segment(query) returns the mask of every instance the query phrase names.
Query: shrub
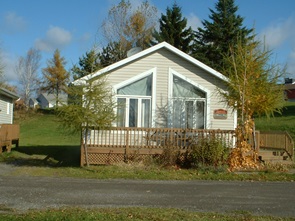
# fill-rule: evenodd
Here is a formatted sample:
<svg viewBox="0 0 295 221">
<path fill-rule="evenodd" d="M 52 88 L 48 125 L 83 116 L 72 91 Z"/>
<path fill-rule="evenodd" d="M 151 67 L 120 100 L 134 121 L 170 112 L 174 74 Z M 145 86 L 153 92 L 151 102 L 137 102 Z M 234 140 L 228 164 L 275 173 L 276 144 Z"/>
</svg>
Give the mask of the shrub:
<svg viewBox="0 0 295 221">
<path fill-rule="evenodd" d="M 176 165 L 180 154 L 179 151 L 176 151 L 171 148 L 168 147 L 164 149 L 162 154 L 158 155 L 154 157 L 157 164 L 161 166 L 166 167 L 174 166 Z"/>
<path fill-rule="evenodd" d="M 212 137 L 206 137 L 201 139 L 200 139 L 193 147 L 189 158 L 187 159 L 192 161 L 193 166 L 212 166 L 217 167 L 226 164 L 229 153 L 229 149 L 223 140 L 218 138 Z"/>
</svg>

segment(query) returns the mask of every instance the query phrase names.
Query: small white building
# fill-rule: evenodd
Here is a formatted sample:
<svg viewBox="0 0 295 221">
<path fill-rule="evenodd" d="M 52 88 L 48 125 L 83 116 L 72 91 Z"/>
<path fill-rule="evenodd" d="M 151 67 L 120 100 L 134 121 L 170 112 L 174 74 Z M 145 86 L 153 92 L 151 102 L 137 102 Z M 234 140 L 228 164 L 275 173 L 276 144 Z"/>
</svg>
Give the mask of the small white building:
<svg viewBox="0 0 295 221">
<path fill-rule="evenodd" d="M 14 101 L 18 99 L 20 97 L 14 93 L 6 89 L 2 88 L 0 88 L 0 124 L 13 124 L 13 107 Z"/>
</svg>

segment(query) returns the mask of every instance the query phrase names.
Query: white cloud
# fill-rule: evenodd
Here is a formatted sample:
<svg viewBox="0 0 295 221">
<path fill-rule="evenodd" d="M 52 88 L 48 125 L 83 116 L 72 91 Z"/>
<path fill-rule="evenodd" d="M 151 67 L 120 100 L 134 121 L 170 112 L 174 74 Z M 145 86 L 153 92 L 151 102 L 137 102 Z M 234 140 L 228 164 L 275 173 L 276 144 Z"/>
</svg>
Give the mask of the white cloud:
<svg viewBox="0 0 295 221">
<path fill-rule="evenodd" d="M 295 78 L 295 46 L 294 44 L 293 48 L 290 53 L 288 59 L 287 63 L 288 63 L 287 67 L 287 71 L 291 76 L 289 77 Z"/>
<path fill-rule="evenodd" d="M 191 28 L 195 31 L 200 27 L 202 27 L 202 22 L 194 13 L 190 13 L 188 17 L 187 18 L 187 25 L 190 26 L 191 26 Z"/>
<path fill-rule="evenodd" d="M 9 54 L 5 52 L 2 52 L 2 57 L 1 55 L 3 66 L 4 64 L 4 76 L 5 80 L 9 83 L 15 84 L 18 80 L 18 77 L 14 70 L 15 70 L 16 58 L 14 58 Z"/>
<path fill-rule="evenodd" d="M 287 65 L 287 72 L 295 77 L 295 21 L 295 16 L 291 15 L 286 19 L 282 20 L 282 19 L 272 23 L 271 25 L 264 29 L 258 37 L 260 40 L 266 44 L 270 50 L 279 51 L 280 51 L 280 55 L 279 55 L 281 59 L 285 59 L 285 61 Z"/>
<path fill-rule="evenodd" d="M 295 28 L 295 17 L 291 15 L 288 19 L 284 20 L 280 20 L 273 23 L 262 31 L 259 37 L 261 40 L 265 40 L 265 43 L 272 49 L 280 46 L 286 41 L 290 40 L 294 42 L 295 42 L 295 38 L 294 40 L 295 34 L 294 30 Z"/>
<path fill-rule="evenodd" d="M 72 36 L 70 32 L 62 28 L 55 26 L 50 26 L 47 32 L 45 37 L 41 39 L 36 39 L 35 43 L 35 47 L 38 49 L 42 51 L 52 51 L 58 48 L 62 48 L 70 43 L 72 39 Z"/>
<path fill-rule="evenodd" d="M 89 33 L 85 33 L 81 36 L 80 41 L 85 42 L 89 41 L 91 39 L 92 35 Z"/>
<path fill-rule="evenodd" d="M 7 33 L 12 34 L 19 32 L 25 31 L 27 27 L 27 23 L 25 19 L 22 17 L 18 15 L 14 12 L 9 12 L 5 14 L 4 19 L 2 23 L 2 31 Z"/>
</svg>

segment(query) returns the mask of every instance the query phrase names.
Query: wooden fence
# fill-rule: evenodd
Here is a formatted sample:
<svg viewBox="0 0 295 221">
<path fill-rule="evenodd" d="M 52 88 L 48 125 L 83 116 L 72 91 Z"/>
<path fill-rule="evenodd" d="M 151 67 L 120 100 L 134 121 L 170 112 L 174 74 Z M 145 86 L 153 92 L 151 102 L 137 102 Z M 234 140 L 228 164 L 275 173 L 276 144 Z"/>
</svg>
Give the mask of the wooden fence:
<svg viewBox="0 0 295 221">
<path fill-rule="evenodd" d="M 19 138 L 20 128 L 18 124 L 0 124 L 0 153 L 4 151 L 8 151 L 8 153 L 11 149 L 12 144 L 15 144 L 17 147 L 19 144 Z"/>
<path fill-rule="evenodd" d="M 113 128 L 109 130 L 90 130 L 89 134 L 87 134 L 87 151 L 85 151 L 84 146 L 85 140 L 82 141 L 81 152 L 81 164 L 82 166 L 86 164 L 86 157 L 89 164 L 110 164 L 126 160 L 135 156 L 142 156 L 162 154 L 164 150 L 168 148 L 172 150 L 183 152 L 191 149 L 200 139 L 207 138 L 220 140 L 229 147 L 235 147 L 235 132 L 232 130 L 210 130 L 188 129 L 164 128 Z"/>
<path fill-rule="evenodd" d="M 259 140 L 260 140 L 259 144 L 260 148 L 278 150 L 285 150 L 291 159 L 293 160 L 294 154 L 294 142 L 291 136 L 285 131 L 260 131 L 259 134 Z"/>
</svg>

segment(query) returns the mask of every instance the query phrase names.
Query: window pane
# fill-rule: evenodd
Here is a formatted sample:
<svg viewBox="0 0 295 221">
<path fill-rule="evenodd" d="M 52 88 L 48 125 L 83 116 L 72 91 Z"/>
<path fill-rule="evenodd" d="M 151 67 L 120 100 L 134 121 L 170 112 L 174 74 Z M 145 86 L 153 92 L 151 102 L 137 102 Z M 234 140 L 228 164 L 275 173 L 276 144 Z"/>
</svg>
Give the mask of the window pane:
<svg viewBox="0 0 295 221">
<path fill-rule="evenodd" d="M 173 123 L 173 127 L 176 128 L 182 128 L 183 126 L 182 127 L 182 123 L 184 120 L 184 111 L 182 109 L 183 104 L 182 100 L 174 100 L 173 103 L 173 114 L 172 112 L 173 120 L 172 118 Z"/>
<path fill-rule="evenodd" d="M 118 106 L 117 109 L 117 126 L 120 127 L 125 127 L 125 123 L 126 117 L 125 118 L 126 106 L 126 99 L 124 98 L 118 98 L 117 101 Z"/>
<path fill-rule="evenodd" d="M 130 99 L 129 110 L 129 127 L 137 127 L 138 123 L 137 125 L 138 109 L 138 99 Z"/>
<path fill-rule="evenodd" d="M 205 127 L 205 120 L 204 116 L 205 118 L 204 112 L 205 114 L 205 102 L 203 101 L 197 101 L 196 104 L 196 109 L 195 113 L 196 121 L 196 128 L 200 129 L 204 129 Z"/>
<path fill-rule="evenodd" d="M 194 128 L 194 120 L 193 113 L 194 115 L 193 106 L 194 102 L 192 101 L 185 101 L 185 106 L 186 122 L 186 128 Z"/>
<path fill-rule="evenodd" d="M 198 98 L 205 98 L 205 93 L 200 90 L 193 85 L 182 79 L 178 77 L 174 76 L 173 77 L 173 97 Z"/>
<path fill-rule="evenodd" d="M 151 112 L 150 99 L 142 99 L 142 110 L 141 121 L 142 119 L 141 126 L 144 127 L 150 127 L 150 120 Z"/>
<path fill-rule="evenodd" d="M 151 75 L 132 83 L 119 89 L 118 89 L 117 93 L 121 95 L 136 95 L 147 96 L 151 96 L 152 92 L 152 73 Z"/>
</svg>

